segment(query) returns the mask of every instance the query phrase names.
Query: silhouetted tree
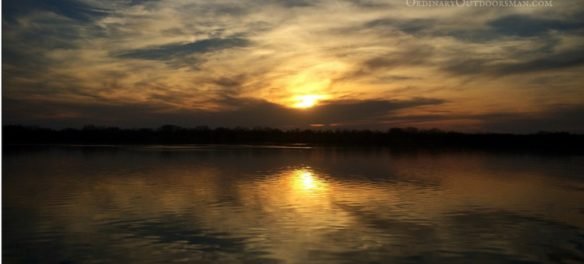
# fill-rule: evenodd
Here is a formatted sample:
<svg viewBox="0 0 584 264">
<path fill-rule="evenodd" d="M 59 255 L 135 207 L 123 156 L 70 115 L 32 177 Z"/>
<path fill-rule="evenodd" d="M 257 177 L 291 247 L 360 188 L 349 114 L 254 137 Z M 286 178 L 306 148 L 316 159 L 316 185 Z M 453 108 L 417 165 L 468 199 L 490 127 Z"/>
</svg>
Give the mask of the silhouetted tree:
<svg viewBox="0 0 584 264">
<path fill-rule="evenodd" d="M 199 126 L 192 128 L 185 128 L 174 125 L 164 125 L 156 129 L 145 128 L 135 129 L 123 129 L 115 127 L 102 127 L 91 125 L 87 125 L 79 129 L 70 128 L 58 130 L 30 126 L 8 125 L 3 127 L 3 145 L 28 144 L 296 144 L 300 143 L 304 144 L 342 146 L 372 146 L 408 149 L 478 149 L 500 151 L 528 151 L 574 153 L 584 153 L 584 135 L 564 132 L 541 132 L 525 135 L 491 133 L 473 134 L 445 131 L 436 129 L 422 130 L 415 128 L 391 128 L 386 131 L 358 130 L 344 130 L 338 129 L 332 130 L 320 129 L 316 130 L 302 129 L 281 130 L 276 128 L 262 127 L 247 128 L 243 127 L 229 128 L 222 127 L 212 128 L 205 126 Z"/>
</svg>

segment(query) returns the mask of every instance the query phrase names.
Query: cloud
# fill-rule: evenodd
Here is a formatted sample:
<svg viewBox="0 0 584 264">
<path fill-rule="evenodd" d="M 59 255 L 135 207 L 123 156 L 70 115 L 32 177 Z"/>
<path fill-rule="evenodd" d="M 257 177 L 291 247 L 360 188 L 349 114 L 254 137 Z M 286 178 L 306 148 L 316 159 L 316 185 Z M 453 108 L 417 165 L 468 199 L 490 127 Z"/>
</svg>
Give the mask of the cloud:
<svg viewBox="0 0 584 264">
<path fill-rule="evenodd" d="M 373 9 L 382 8 L 387 8 L 391 7 L 392 4 L 389 3 L 389 1 L 377 0 L 345 0 L 345 1 L 350 3 L 355 6 L 362 8 L 369 8 Z"/>
<path fill-rule="evenodd" d="M 265 101 L 251 98 L 236 98 L 227 96 L 218 100 L 220 105 L 229 105 L 229 108 L 214 110 L 197 110 L 181 109 L 162 104 L 107 104 L 102 103 L 86 104 L 71 102 L 32 100 L 27 101 L 19 100 L 8 100 L 4 101 L 6 117 L 5 123 L 13 123 L 38 124 L 54 127 L 81 126 L 87 124 L 108 125 L 124 127 L 150 127 L 168 123 L 186 126 L 206 125 L 213 126 L 267 126 L 285 128 L 306 128 L 313 124 L 333 124 L 339 127 L 354 128 L 365 128 L 376 124 L 379 120 L 390 119 L 397 111 L 422 106 L 443 104 L 444 100 L 425 98 L 415 98 L 407 100 L 367 100 L 329 101 L 320 106 L 306 110 L 293 109 Z"/>
<path fill-rule="evenodd" d="M 442 69 L 451 73 L 463 75 L 474 75 L 478 74 L 496 76 L 503 76 L 529 73 L 545 71 L 558 71 L 566 68 L 577 67 L 584 65 L 584 53 L 580 50 L 567 50 L 560 52 L 540 55 L 533 59 L 523 59 L 514 63 L 493 61 L 483 58 L 462 58 L 454 59 L 442 65 Z"/>
<path fill-rule="evenodd" d="M 432 30 L 433 26 L 437 21 L 430 19 L 406 19 L 384 18 L 381 19 L 377 19 L 367 22 L 362 26 L 363 28 L 381 30 L 381 31 L 388 30 L 393 30 L 397 29 L 403 32 L 411 34 L 415 34 L 420 32 Z"/>
<path fill-rule="evenodd" d="M 356 70 L 352 71 L 346 73 L 335 81 L 340 82 L 356 79 L 366 78 L 368 77 L 377 80 L 387 79 L 386 73 L 397 68 L 408 67 L 413 66 L 428 65 L 430 61 L 434 51 L 431 46 L 416 44 L 403 49 L 397 52 L 392 52 L 369 58 L 361 62 L 356 62 Z"/>
<path fill-rule="evenodd" d="M 498 65 L 500 66 L 493 68 L 494 73 L 501 75 L 525 73 L 549 70 L 560 70 L 565 68 L 576 67 L 584 65 L 584 53 L 580 50 L 571 50 L 557 53 L 526 61 L 527 62 Z"/>
<path fill-rule="evenodd" d="M 427 128 L 439 128 L 449 130 L 476 132 L 520 133 L 532 133 L 540 131 L 547 131 L 551 132 L 566 131 L 577 133 L 584 133 L 584 108 L 582 105 L 575 104 L 571 105 L 552 105 L 542 106 L 544 109 L 536 111 L 520 112 L 492 112 L 484 114 L 460 113 L 454 112 L 405 115 L 398 115 L 384 121 L 386 126 L 404 127 L 409 126 Z"/>
<path fill-rule="evenodd" d="M 463 75 L 474 74 L 478 74 L 485 71 L 486 66 L 485 65 L 488 61 L 481 59 L 457 58 L 456 58 L 442 65 L 441 68 L 446 71 L 455 74 Z"/>
<path fill-rule="evenodd" d="M 511 36 L 526 37 L 536 36 L 547 33 L 552 30 L 562 31 L 579 30 L 584 29 L 584 24 L 579 17 L 572 19 L 556 19 L 540 18 L 524 15 L 510 15 L 503 17 L 497 18 L 489 22 L 488 25 L 499 34 Z"/>
<path fill-rule="evenodd" d="M 140 49 L 123 51 L 116 55 L 117 57 L 122 58 L 143 59 L 150 60 L 167 60 L 179 57 L 182 57 L 198 53 L 206 53 L 225 49 L 249 46 L 249 41 L 242 38 L 235 37 L 233 38 L 216 38 L 200 40 L 195 42 L 185 44 L 181 43 L 177 44 L 171 44 L 160 46 Z"/>
<path fill-rule="evenodd" d="M 518 113 L 493 113 L 477 116 L 483 123 L 482 128 L 486 131 L 513 132 L 529 133 L 537 131 L 568 131 L 584 133 L 584 106 L 580 105 L 558 105 L 556 106 L 550 106 L 547 110 L 538 112 Z"/>
<path fill-rule="evenodd" d="M 407 100 L 349 100 L 333 101 L 310 109 L 310 119 L 312 123 L 343 123 L 366 122 L 373 123 L 380 119 L 387 119 L 387 114 L 394 111 L 422 106 L 443 104 L 445 101 L 440 99 L 420 98 L 415 98 Z"/>
<path fill-rule="evenodd" d="M 285 6 L 290 7 L 304 7 L 311 6 L 317 3 L 319 1 L 301 0 L 281 0 L 277 2 Z"/>
<path fill-rule="evenodd" d="M 102 8 L 95 7 L 81 1 L 73 0 L 20 0 L 16 1 L 7 1 L 3 2 L 3 10 L 2 10 L 4 19 L 12 21 L 21 16 L 27 15 L 33 12 L 41 10 L 53 12 L 62 16 L 76 20 L 85 22 L 99 18 L 107 15 L 110 10 Z"/>
</svg>

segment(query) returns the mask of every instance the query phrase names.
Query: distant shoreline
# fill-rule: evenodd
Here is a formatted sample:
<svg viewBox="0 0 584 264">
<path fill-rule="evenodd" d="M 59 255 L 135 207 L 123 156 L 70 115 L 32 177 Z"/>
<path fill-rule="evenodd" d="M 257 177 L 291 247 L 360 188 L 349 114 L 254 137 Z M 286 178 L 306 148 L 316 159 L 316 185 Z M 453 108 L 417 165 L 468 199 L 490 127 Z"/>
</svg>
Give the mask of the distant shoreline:
<svg viewBox="0 0 584 264">
<path fill-rule="evenodd" d="M 398 150 L 471 150 L 508 151 L 574 154 L 584 154 L 584 134 L 573 134 L 565 132 L 541 132 L 532 134 L 466 133 L 443 131 L 435 129 L 423 130 L 412 128 L 393 128 L 386 131 L 356 130 L 285 130 L 270 128 L 212 128 L 204 127 L 186 128 L 168 125 L 159 128 L 125 129 L 113 127 L 103 127 L 89 126 L 79 129 L 54 129 L 14 125 L 3 126 L 3 146 L 30 145 L 73 145 L 100 146 L 145 145 L 149 146 L 162 145 L 233 145 L 322 146 L 357 147 L 387 147 Z"/>
</svg>

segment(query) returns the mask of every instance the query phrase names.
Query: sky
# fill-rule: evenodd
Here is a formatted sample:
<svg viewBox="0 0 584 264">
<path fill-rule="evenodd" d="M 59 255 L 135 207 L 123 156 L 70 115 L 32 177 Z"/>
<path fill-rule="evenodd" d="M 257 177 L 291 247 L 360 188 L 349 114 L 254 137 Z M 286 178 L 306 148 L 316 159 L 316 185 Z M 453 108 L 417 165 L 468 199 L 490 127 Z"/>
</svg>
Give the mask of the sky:
<svg viewBox="0 0 584 264">
<path fill-rule="evenodd" d="M 584 132 L 584 0 L 559 1 L 550 0 L 553 6 L 493 7 L 428 7 L 411 5 L 415 0 L 247 0 L 160 0 L 2 0 L 2 116 L 4 124 L 19 124 L 61 128 L 88 125 L 131 127 L 157 127 L 166 123 L 190 127 L 197 125 L 329 129 L 387 129 L 393 127 L 435 128 L 471 132 L 516 132 L 559 131 Z"/>
</svg>

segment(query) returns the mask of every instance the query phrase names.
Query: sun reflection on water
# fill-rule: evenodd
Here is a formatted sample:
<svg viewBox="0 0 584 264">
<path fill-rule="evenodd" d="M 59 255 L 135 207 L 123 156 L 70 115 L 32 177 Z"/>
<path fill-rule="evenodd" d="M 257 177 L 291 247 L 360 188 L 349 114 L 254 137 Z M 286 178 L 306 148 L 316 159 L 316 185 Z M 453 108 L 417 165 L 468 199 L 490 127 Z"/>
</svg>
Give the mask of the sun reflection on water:
<svg viewBox="0 0 584 264">
<path fill-rule="evenodd" d="M 308 168 L 302 168 L 293 171 L 291 180 L 292 184 L 294 190 L 305 192 L 313 193 L 317 193 L 322 192 L 327 190 L 327 183 L 322 179 L 315 175 L 313 171 Z"/>
</svg>

